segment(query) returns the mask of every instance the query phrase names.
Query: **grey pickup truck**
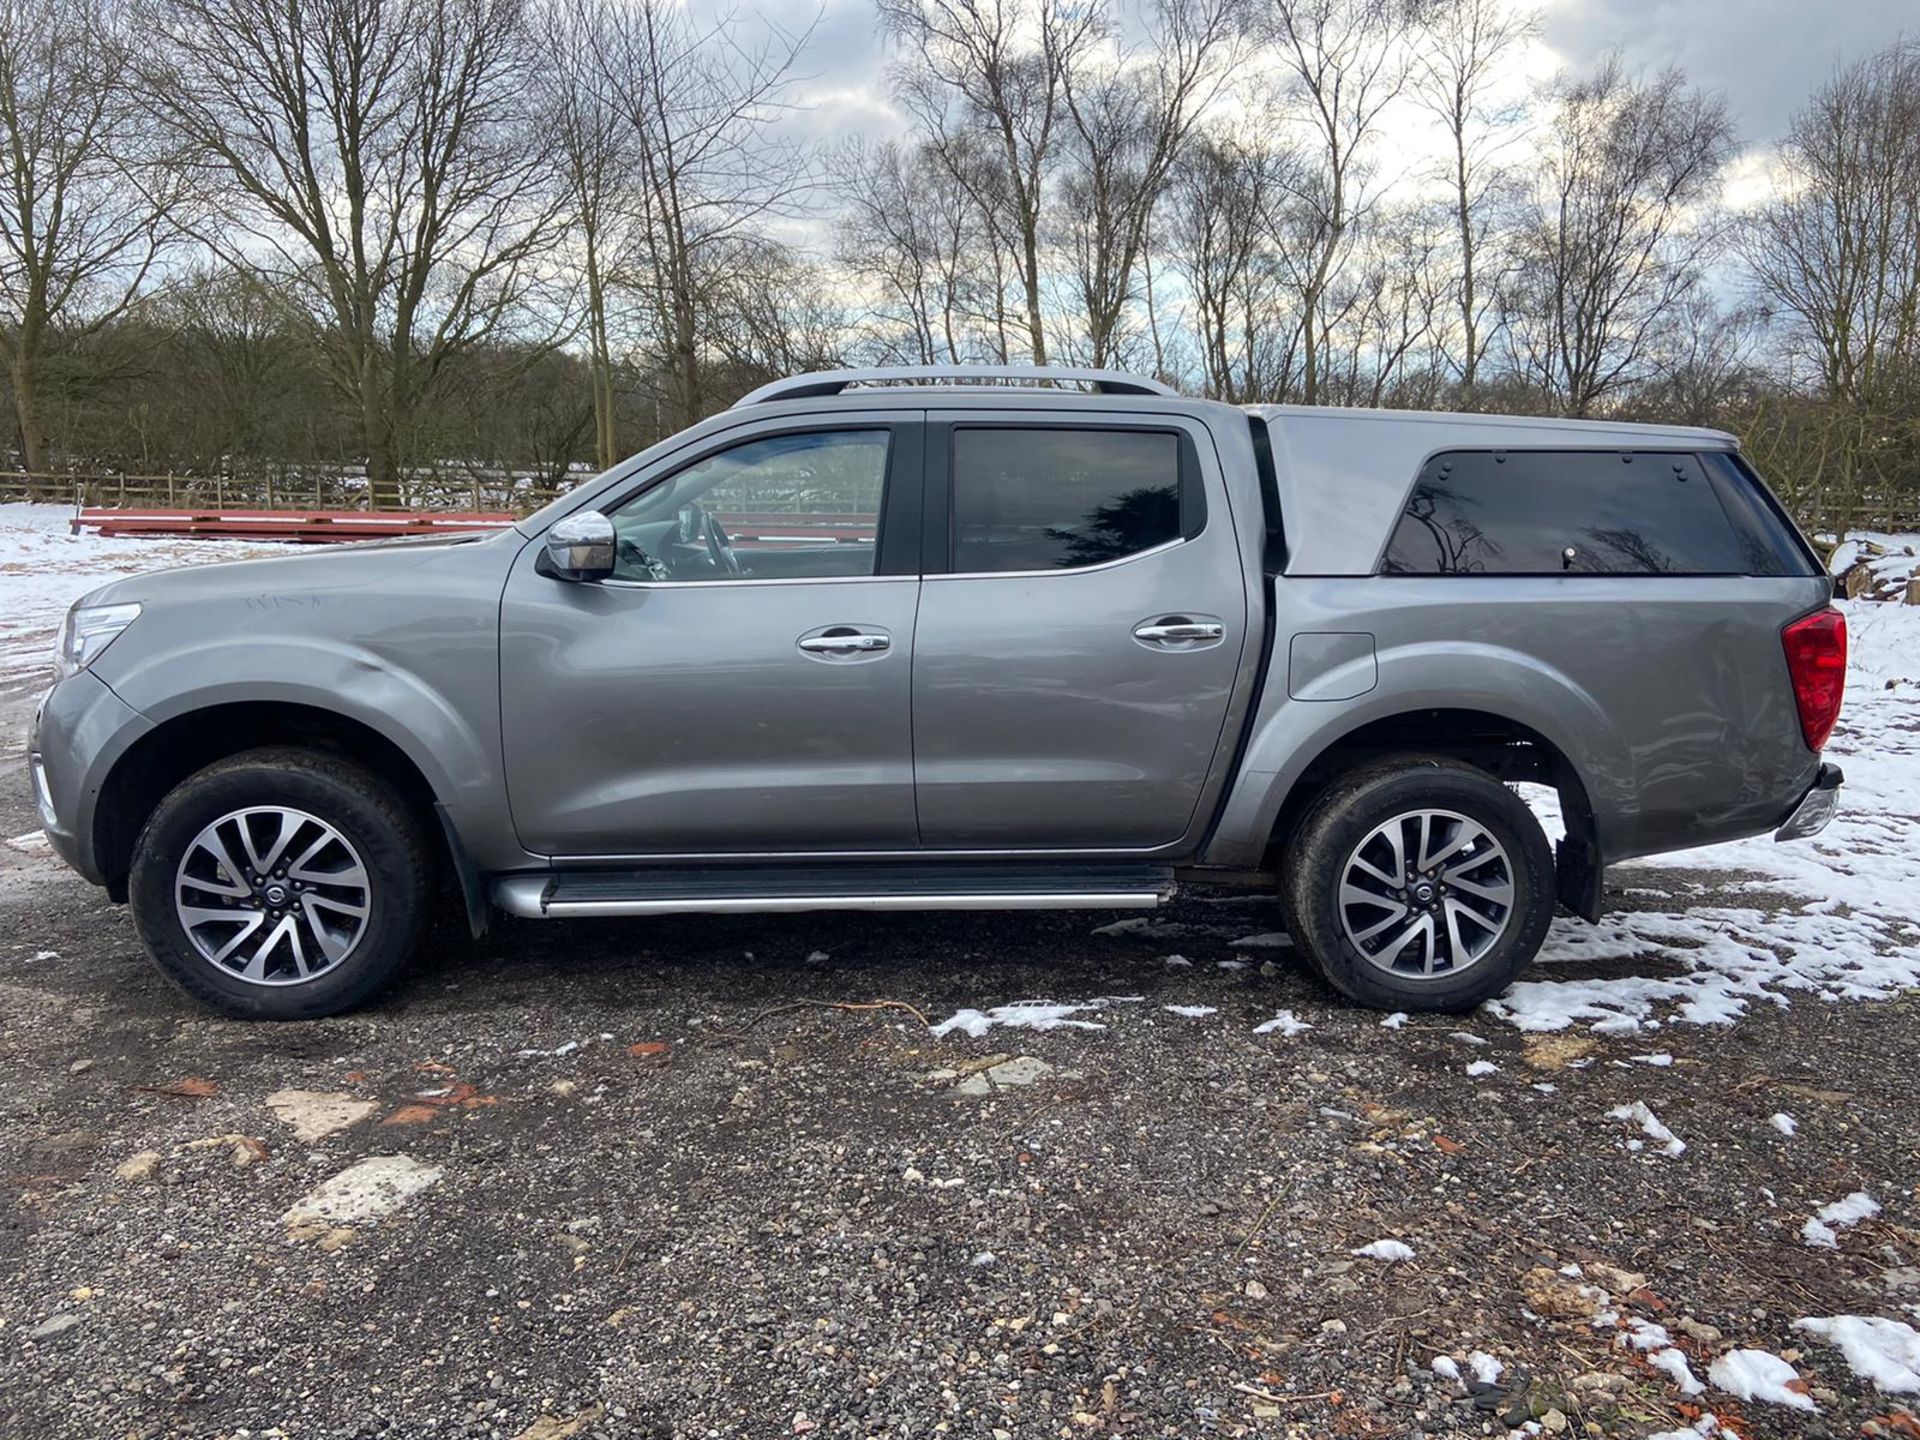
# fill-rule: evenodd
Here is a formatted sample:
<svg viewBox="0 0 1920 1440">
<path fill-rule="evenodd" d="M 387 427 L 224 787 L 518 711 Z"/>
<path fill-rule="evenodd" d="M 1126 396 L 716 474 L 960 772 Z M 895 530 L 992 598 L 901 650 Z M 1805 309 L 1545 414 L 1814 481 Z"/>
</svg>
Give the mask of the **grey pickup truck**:
<svg viewBox="0 0 1920 1440">
<path fill-rule="evenodd" d="M 71 866 L 124 902 L 157 964 L 194 997 L 237 1016 L 313 1017 L 361 1002 L 396 974 L 443 897 L 480 932 L 496 911 L 532 920 L 686 912 L 1158 906 L 1184 879 L 1275 886 L 1295 945 L 1334 987 L 1372 1006 L 1457 1012 L 1502 991 L 1536 954 L 1557 905 L 1595 919 L 1609 862 L 1775 830 L 1783 840 L 1817 831 L 1835 810 L 1840 773 L 1820 756 L 1841 704 L 1846 631 L 1816 557 L 1727 435 L 1709 430 L 1494 416 L 1219 405 L 1115 372 L 964 367 L 814 373 L 769 385 L 494 534 L 363 545 L 146 575 L 99 588 L 72 608 L 30 747 L 31 780 L 50 843 Z M 1552 845 L 1515 783 L 1555 789 L 1566 834 Z"/>
</svg>

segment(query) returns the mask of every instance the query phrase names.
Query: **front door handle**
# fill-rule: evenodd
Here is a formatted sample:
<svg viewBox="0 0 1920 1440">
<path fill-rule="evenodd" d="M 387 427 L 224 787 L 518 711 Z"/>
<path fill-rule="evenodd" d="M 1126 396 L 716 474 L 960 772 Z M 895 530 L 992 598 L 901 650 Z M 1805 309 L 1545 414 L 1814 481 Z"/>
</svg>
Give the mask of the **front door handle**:
<svg viewBox="0 0 1920 1440">
<path fill-rule="evenodd" d="M 883 653 L 890 649 L 890 636 L 883 632 L 863 631 L 850 626 L 834 626 L 801 637 L 797 642 L 798 648 L 810 655 L 833 659 L 841 659 Z"/>
<path fill-rule="evenodd" d="M 1137 625 L 1132 632 L 1135 639 L 1143 644 L 1156 648 L 1197 648 L 1217 643 L 1224 637 L 1225 627 L 1222 622 L 1208 619 L 1195 619 L 1184 616 L 1169 616 Z"/>
</svg>

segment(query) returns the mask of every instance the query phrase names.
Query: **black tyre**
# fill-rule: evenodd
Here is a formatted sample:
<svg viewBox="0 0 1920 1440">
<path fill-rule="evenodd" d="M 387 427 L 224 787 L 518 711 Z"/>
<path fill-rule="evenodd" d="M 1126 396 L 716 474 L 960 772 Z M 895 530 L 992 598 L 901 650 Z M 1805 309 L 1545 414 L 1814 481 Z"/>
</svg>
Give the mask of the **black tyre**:
<svg viewBox="0 0 1920 1440">
<path fill-rule="evenodd" d="M 338 1013 L 367 999 L 386 985 L 414 950 L 428 916 L 432 891 L 430 853 L 419 822 L 389 785 L 356 765 L 323 753 L 279 747 L 252 750 L 218 762 L 181 783 L 156 807 L 137 843 L 128 887 L 135 924 L 148 951 L 167 977 L 200 1002 L 237 1018 L 309 1019 Z"/>
<path fill-rule="evenodd" d="M 1405 756 L 1364 766 L 1335 781 L 1306 814 L 1282 864 L 1282 901 L 1296 946 L 1332 985 L 1360 1003 L 1391 1010 L 1465 1012 L 1505 990 L 1538 953 L 1556 906 L 1553 861 L 1538 821 L 1513 791 L 1484 772 L 1445 758 Z"/>
</svg>

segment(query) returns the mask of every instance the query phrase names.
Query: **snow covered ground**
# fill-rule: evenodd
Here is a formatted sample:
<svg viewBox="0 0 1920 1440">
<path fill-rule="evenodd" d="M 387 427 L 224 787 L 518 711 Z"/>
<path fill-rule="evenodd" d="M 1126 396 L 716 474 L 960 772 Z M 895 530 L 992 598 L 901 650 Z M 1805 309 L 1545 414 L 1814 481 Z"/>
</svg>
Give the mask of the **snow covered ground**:
<svg viewBox="0 0 1920 1440">
<path fill-rule="evenodd" d="M 272 553 L 281 547 L 231 541 L 106 538 L 91 533 L 73 535 L 68 527 L 74 513 L 70 505 L 0 504 L 0 689 L 34 682 L 50 668 L 52 642 L 67 608 L 88 591 L 120 577 L 173 566 Z"/>
<path fill-rule="evenodd" d="M 1879 997 L 1920 983 L 1920 682 L 1920 607 L 1842 601 L 1850 636 L 1848 687 L 1843 715 L 1827 753 L 1847 775 L 1838 816 L 1817 838 L 1781 844 L 1766 836 L 1633 862 L 1611 870 L 1609 880 L 1645 908 L 1606 914 L 1597 927 L 1564 916 L 1556 920 L 1535 973 L 1490 1008 L 1524 1030 L 1554 1030 L 1583 1022 L 1606 1032 L 1656 1025 L 1662 1016 L 1689 1023 L 1730 1023 L 1755 1002 L 1785 1003 L 1796 991 L 1830 1000 Z M 1605 961 L 1633 955 L 1669 960 L 1685 973 L 1567 981 L 1552 978 L 1555 963 Z M 1743 893 L 1756 897 L 1752 906 L 1725 903 Z"/>
</svg>

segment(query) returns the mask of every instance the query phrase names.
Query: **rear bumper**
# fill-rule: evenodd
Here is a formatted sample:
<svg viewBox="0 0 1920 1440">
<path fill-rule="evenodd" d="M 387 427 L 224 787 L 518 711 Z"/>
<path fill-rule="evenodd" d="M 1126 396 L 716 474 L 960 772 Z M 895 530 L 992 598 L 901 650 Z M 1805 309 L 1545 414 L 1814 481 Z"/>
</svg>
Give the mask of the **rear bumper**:
<svg viewBox="0 0 1920 1440">
<path fill-rule="evenodd" d="M 1775 832 L 1775 841 L 1786 841 L 1809 837 L 1822 831 L 1837 813 L 1840 788 L 1843 782 L 1843 772 L 1836 765 L 1821 763 L 1813 786 L 1799 802 L 1783 824 Z"/>
</svg>

